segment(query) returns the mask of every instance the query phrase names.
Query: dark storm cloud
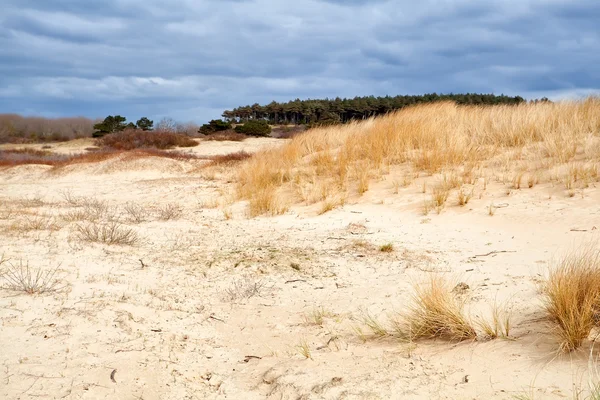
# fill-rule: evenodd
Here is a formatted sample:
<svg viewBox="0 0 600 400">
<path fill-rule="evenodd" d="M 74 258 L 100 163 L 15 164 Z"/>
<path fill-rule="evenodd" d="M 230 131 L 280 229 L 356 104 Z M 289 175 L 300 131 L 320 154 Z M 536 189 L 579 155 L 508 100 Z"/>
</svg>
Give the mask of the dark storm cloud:
<svg viewBox="0 0 600 400">
<path fill-rule="evenodd" d="M 304 98 L 437 92 L 489 92 L 558 98 L 590 94 L 599 90 L 600 35 L 596 25 L 600 15 L 600 4 L 593 0 L 504 0 L 493 2 L 475 2 L 467 0 L 375 1 L 300 0 L 293 2 L 269 0 L 170 0 L 119 0 L 97 1 L 69 0 L 5 0 L 0 18 L 0 112 L 19 112 L 31 114 L 104 116 L 112 112 L 127 115 L 130 119 L 145 115 L 155 118 L 167 115 L 177 119 L 201 121 L 219 116 L 222 110 L 245 104 Z"/>
</svg>

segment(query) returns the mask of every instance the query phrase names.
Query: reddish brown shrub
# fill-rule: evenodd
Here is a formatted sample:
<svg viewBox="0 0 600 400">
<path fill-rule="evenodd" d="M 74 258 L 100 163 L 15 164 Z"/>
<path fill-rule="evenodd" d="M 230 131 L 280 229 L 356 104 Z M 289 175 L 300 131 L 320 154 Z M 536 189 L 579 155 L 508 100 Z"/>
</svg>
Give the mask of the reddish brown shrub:
<svg viewBox="0 0 600 400">
<path fill-rule="evenodd" d="M 210 165 L 208 166 L 233 164 L 238 163 L 252 157 L 252 154 L 248 153 L 244 151 L 240 151 L 238 152 L 220 155 L 210 156 L 211 163 L 207 164 Z"/>
<path fill-rule="evenodd" d="M 203 136 L 203 140 L 210 141 L 236 141 L 241 142 L 248 138 L 247 135 L 235 132 L 231 130 L 224 131 L 218 132 L 208 135 Z"/>
<path fill-rule="evenodd" d="M 175 147 L 193 147 L 198 145 L 198 142 L 187 136 L 170 132 L 162 131 L 146 131 L 132 129 L 107 135 L 97 140 L 97 145 L 103 147 L 119 150 L 128 150 L 149 148 L 164 149 L 169 149 Z"/>
<path fill-rule="evenodd" d="M 49 165 L 55 167 L 61 167 L 74 164 L 83 163 L 93 163 L 103 161 L 121 155 L 125 154 L 130 158 L 157 157 L 161 157 L 180 160 L 188 160 L 199 159 L 199 157 L 193 154 L 171 151 L 166 151 L 155 149 L 147 149 L 130 151 L 116 150 L 96 150 L 81 154 L 60 154 L 44 151 L 29 149 L 19 149 L 15 150 L 0 150 L 0 166 L 12 166 L 32 164 L 43 165 Z"/>
</svg>

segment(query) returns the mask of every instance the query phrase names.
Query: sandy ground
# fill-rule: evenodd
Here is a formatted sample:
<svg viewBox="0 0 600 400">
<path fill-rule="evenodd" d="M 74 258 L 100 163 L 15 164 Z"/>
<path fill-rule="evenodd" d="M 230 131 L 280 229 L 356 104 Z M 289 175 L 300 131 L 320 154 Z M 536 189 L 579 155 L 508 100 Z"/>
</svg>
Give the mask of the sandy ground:
<svg viewBox="0 0 600 400">
<path fill-rule="evenodd" d="M 193 162 L 149 158 L 136 160 L 116 159 L 96 164 L 71 166 L 57 171 L 45 166 L 23 166 L 0 170 L 0 254 L 9 259 L 0 269 L 27 263 L 32 271 L 55 269 L 60 286 L 55 292 L 32 295 L 4 288 L 0 290 L 0 399 L 509 399 L 526 394 L 542 399 L 573 398 L 573 387 L 587 388 L 589 347 L 568 356 L 556 357 L 557 342 L 543 316 L 538 285 L 552 258 L 584 241 L 595 240 L 600 221 L 600 193 L 593 187 L 569 199 L 560 189 L 542 185 L 506 194 L 500 183 L 491 184 L 465 207 L 449 206 L 440 214 L 421 215 L 422 194 L 419 180 L 394 195 L 390 179 L 378 182 L 362 197 L 319 217 L 312 207 L 295 207 L 280 217 L 247 219 L 243 202 L 219 208 L 217 199 L 233 189 L 225 181 L 202 173 Z M 440 340 L 405 344 L 393 339 L 370 339 L 356 332 L 369 332 L 360 321 L 366 312 L 385 323 L 389 314 L 403 310 L 410 300 L 412 284 L 439 273 L 469 286 L 465 293 L 472 316 L 489 315 L 489 304 L 508 301 L 513 311 L 511 339 L 452 343 Z M 138 234 L 139 242 L 133 245 L 110 245 L 82 240 L 77 227 L 92 223 L 77 213 L 96 207 L 96 224 L 117 224 Z M 272 145 L 272 141 L 258 139 L 239 143 L 204 142 L 192 151 L 213 154 Z M 124 209 L 129 203 L 144 209 L 139 221 L 133 220 Z M 389 243 L 395 247 L 392 253 L 378 252 L 378 246 Z M 311 317 L 317 309 L 324 313 L 323 322 Z M 499 206 L 493 216 L 488 215 L 490 201 Z M 88 146 L 81 143 L 55 147 L 74 149 Z M 165 221 L 170 206 L 181 211 Z"/>
</svg>

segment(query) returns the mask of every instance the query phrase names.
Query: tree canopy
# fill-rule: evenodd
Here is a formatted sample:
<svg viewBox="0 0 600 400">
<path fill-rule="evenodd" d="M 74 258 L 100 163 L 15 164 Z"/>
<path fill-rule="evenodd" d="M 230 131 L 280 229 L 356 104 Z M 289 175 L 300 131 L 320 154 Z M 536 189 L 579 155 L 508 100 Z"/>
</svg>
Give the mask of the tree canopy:
<svg viewBox="0 0 600 400">
<path fill-rule="evenodd" d="M 498 104 L 518 104 L 525 101 L 521 96 L 512 97 L 503 95 L 485 94 L 439 94 L 433 93 L 422 95 L 391 96 L 379 97 L 371 96 L 365 97 L 325 99 L 314 99 L 302 100 L 298 99 L 284 103 L 272 102 L 266 105 L 253 104 L 224 111 L 222 116 L 225 120 L 235 122 L 243 122 L 251 120 L 264 120 L 273 125 L 284 124 L 324 124 L 345 123 L 352 120 L 363 119 L 383 114 L 416 104 L 447 100 L 454 101 L 458 104 L 493 105 Z"/>
<path fill-rule="evenodd" d="M 101 137 L 107 134 L 122 131 L 127 128 L 126 122 L 126 118 L 119 115 L 114 116 L 110 115 L 104 119 L 104 121 L 96 124 L 92 127 L 96 130 L 93 134 L 93 137 Z"/>
<path fill-rule="evenodd" d="M 118 115 L 113 116 L 109 115 L 101 122 L 94 125 L 95 132 L 93 133 L 93 137 L 101 137 L 113 133 L 122 131 L 126 129 L 141 129 L 144 131 L 152 130 L 153 125 L 153 121 L 145 117 L 139 119 L 135 125 L 133 122 L 126 123 L 126 118 L 122 116 Z"/>
<path fill-rule="evenodd" d="M 137 128 L 141 129 L 144 131 L 148 131 L 153 129 L 153 126 L 154 122 L 146 117 L 141 117 L 136 123 Z"/>
</svg>

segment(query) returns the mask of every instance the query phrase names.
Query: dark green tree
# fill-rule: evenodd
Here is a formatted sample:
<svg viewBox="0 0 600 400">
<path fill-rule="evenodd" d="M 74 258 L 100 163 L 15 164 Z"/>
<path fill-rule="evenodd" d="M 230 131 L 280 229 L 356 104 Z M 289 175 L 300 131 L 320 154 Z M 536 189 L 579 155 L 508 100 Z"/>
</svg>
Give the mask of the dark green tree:
<svg viewBox="0 0 600 400">
<path fill-rule="evenodd" d="M 119 115 L 113 116 L 109 116 L 105 118 L 103 122 L 94 125 L 95 132 L 93 133 L 93 137 L 101 137 L 105 135 L 124 130 L 128 126 L 124 123 L 126 122 L 126 118 Z"/>
<path fill-rule="evenodd" d="M 445 94 L 431 93 L 422 95 L 406 95 L 378 97 L 373 96 L 357 97 L 350 99 L 311 99 L 303 100 L 297 99 L 284 103 L 272 102 L 264 106 L 256 103 L 251 106 L 247 105 L 224 111 L 222 115 L 227 121 L 244 123 L 253 120 L 265 120 L 270 124 L 305 124 L 310 126 L 319 124 L 344 123 L 354 120 L 359 120 L 381 115 L 413 105 L 441 101 L 452 101 L 460 105 L 467 104 L 488 105 L 503 104 L 512 105 L 524 102 L 523 98 L 519 96 L 511 97 L 503 95 L 469 93 L 463 94 Z"/>
<path fill-rule="evenodd" d="M 141 117 L 136 123 L 137 128 L 141 129 L 144 131 L 149 131 L 153 129 L 153 121 L 148 119 L 147 117 Z"/>
</svg>

